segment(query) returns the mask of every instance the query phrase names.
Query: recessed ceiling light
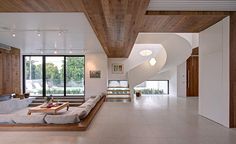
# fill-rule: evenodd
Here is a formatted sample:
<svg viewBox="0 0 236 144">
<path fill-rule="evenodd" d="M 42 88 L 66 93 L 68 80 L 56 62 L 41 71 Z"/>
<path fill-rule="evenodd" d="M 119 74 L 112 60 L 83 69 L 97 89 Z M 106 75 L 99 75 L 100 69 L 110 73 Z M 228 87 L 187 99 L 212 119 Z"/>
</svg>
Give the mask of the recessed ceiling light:
<svg viewBox="0 0 236 144">
<path fill-rule="evenodd" d="M 58 34 L 58 36 L 61 36 L 62 34 L 61 30 Z"/>
<path fill-rule="evenodd" d="M 41 50 L 40 53 L 43 54 L 43 50 Z"/>
<path fill-rule="evenodd" d="M 154 66 L 156 63 L 156 59 L 155 58 L 151 58 L 149 62 L 151 66 Z"/>
<path fill-rule="evenodd" d="M 72 54 L 72 50 L 70 50 L 69 53 Z"/>
<path fill-rule="evenodd" d="M 13 32 L 12 37 L 16 37 L 16 34 L 14 33 Z"/>
<path fill-rule="evenodd" d="M 143 50 L 138 53 L 142 56 L 148 56 L 152 54 L 152 51 L 150 50 Z"/>
<path fill-rule="evenodd" d="M 54 54 L 57 54 L 57 50 L 56 51 L 55 49 Z"/>
<path fill-rule="evenodd" d="M 37 32 L 37 36 L 41 37 L 39 36 L 41 36 L 40 32 Z"/>
</svg>

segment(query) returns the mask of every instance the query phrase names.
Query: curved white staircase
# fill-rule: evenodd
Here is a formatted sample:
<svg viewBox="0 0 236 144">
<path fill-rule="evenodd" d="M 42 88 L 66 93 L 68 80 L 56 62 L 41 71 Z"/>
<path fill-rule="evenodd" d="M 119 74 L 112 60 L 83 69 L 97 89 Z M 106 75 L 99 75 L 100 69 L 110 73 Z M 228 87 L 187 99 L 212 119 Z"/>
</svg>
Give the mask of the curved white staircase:
<svg viewBox="0 0 236 144">
<path fill-rule="evenodd" d="M 131 91 L 131 96 L 133 95 L 132 90 L 135 86 L 155 76 L 159 73 L 170 70 L 172 68 L 182 63 L 190 56 L 192 49 L 191 45 L 187 40 L 180 36 L 176 34 L 139 34 L 139 35 L 136 41 L 136 44 L 159 44 L 163 45 L 159 53 L 155 56 L 154 56 L 156 60 L 156 64 L 152 66 L 150 65 L 149 60 L 135 67 L 127 72 L 127 76 L 129 83 L 129 84 Z"/>
</svg>

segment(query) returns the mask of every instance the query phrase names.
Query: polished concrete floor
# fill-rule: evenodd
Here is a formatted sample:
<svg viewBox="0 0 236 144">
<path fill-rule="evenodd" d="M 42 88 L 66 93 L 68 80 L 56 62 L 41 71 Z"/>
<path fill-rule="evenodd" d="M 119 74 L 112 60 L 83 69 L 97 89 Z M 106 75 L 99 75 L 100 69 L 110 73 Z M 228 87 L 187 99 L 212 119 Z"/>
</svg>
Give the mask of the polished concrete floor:
<svg viewBox="0 0 236 144">
<path fill-rule="evenodd" d="M 224 127 L 197 114 L 198 100 L 197 98 L 179 98 L 164 96 L 158 96 L 154 97 L 142 97 L 131 103 L 107 102 L 104 104 L 87 131 L 83 132 L 0 132 L 0 143 L 3 144 L 80 144 L 236 144 L 236 129 L 229 129 Z"/>
</svg>

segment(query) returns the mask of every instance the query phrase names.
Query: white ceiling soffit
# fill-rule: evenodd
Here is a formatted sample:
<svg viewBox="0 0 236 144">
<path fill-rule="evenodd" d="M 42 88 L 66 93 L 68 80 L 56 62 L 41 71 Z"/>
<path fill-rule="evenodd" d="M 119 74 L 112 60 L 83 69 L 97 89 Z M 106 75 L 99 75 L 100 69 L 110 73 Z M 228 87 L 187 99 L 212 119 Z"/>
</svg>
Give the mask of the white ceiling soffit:
<svg viewBox="0 0 236 144">
<path fill-rule="evenodd" d="M 0 43 L 16 47 L 21 49 L 23 54 L 54 54 L 55 50 L 58 54 L 81 54 L 93 52 L 103 52 L 102 48 L 84 13 L 0 13 Z M 13 32 L 16 35 L 13 38 Z M 37 34 L 40 33 L 40 36 Z"/>
<path fill-rule="evenodd" d="M 236 0 L 150 0 L 149 7 L 148 5 L 148 10 L 163 11 L 179 11 L 177 10 L 186 11 L 236 11 Z"/>
</svg>

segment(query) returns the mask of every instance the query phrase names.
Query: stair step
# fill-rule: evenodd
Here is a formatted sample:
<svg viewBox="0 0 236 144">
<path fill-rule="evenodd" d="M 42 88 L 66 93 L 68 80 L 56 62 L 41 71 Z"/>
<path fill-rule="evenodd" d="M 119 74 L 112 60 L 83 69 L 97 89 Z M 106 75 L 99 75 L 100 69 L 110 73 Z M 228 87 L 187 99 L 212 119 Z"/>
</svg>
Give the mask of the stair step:
<svg viewBox="0 0 236 144">
<path fill-rule="evenodd" d="M 112 98 L 110 99 L 108 98 L 107 97 L 106 102 L 131 102 L 131 99 L 120 99 Z"/>
<path fill-rule="evenodd" d="M 54 101 L 64 102 L 68 102 L 66 101 L 71 102 L 84 102 L 84 99 L 54 99 Z M 43 99 L 36 99 L 32 102 L 42 102 L 42 103 L 46 101 Z"/>
<path fill-rule="evenodd" d="M 67 97 L 59 96 L 54 96 L 56 97 L 53 96 L 54 99 L 84 99 L 84 96 L 65 96 Z M 46 98 L 41 96 L 39 97 L 33 97 L 36 99 L 44 99 Z"/>
<path fill-rule="evenodd" d="M 43 103 L 32 103 L 28 106 L 31 107 L 35 107 L 41 105 Z M 79 106 L 83 103 L 71 103 L 68 105 L 73 106 Z"/>
<path fill-rule="evenodd" d="M 107 95 L 106 97 L 106 101 L 109 102 L 131 102 L 131 97 L 130 96 L 126 96 L 125 94 L 125 96 L 113 95 Z"/>
<path fill-rule="evenodd" d="M 53 96 L 54 100 L 56 101 L 65 102 L 69 102 L 70 104 L 70 106 L 78 106 L 85 102 L 84 96 Z M 35 96 L 35 98 L 31 104 L 28 106 L 33 107 L 43 104 L 45 101 L 45 97 L 39 96 Z"/>
</svg>

